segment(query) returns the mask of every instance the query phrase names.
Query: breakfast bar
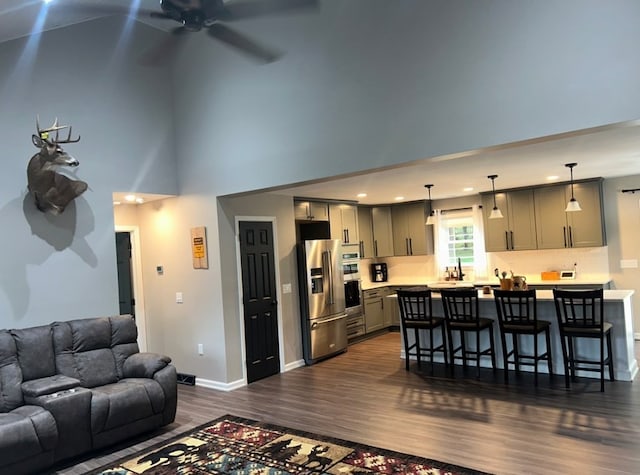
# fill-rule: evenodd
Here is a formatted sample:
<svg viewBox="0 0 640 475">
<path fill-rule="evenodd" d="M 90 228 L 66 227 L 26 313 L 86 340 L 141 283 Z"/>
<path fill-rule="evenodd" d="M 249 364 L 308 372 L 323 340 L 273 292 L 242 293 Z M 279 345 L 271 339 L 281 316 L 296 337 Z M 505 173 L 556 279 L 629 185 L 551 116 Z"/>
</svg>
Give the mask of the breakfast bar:
<svg viewBox="0 0 640 475">
<path fill-rule="evenodd" d="M 633 315 L 631 302 L 632 290 L 604 290 L 604 310 L 605 320 L 613 325 L 612 332 L 615 379 L 622 381 L 632 381 L 638 372 L 638 366 L 635 356 L 634 347 Z M 560 336 L 558 331 L 556 313 L 552 290 L 537 290 L 537 307 L 539 320 L 546 320 L 551 322 L 551 340 L 554 374 L 563 375 L 563 360 Z M 478 289 L 480 315 L 495 320 L 493 328 L 495 342 L 499 342 L 499 329 L 497 313 L 493 293 L 485 294 Z M 598 342 L 580 341 L 577 346 L 577 352 L 587 357 L 596 358 L 599 351 Z M 433 289 L 433 315 L 444 316 L 442 303 L 438 289 Z M 530 354 L 532 350 L 532 338 L 523 338 L 520 343 L 521 352 Z M 496 348 L 496 362 L 498 368 L 502 368 L 502 347 L 497 343 Z M 538 371 L 543 372 L 549 372 L 546 363 L 540 363 Z M 577 371 L 578 376 L 594 377 L 594 373 Z M 481 366 L 490 367 L 490 358 L 482 358 Z M 488 343 L 488 334 L 483 334 L 481 344 L 484 348 Z M 438 331 L 434 335 L 438 344 L 441 338 Z M 443 362 L 442 355 L 437 355 L 434 360 Z M 521 370 L 532 371 L 531 367 L 524 366 Z M 395 300 L 397 296 L 394 294 L 389 296 Z M 409 344 L 413 343 L 411 332 Z M 403 349 L 400 357 L 405 358 Z"/>
</svg>

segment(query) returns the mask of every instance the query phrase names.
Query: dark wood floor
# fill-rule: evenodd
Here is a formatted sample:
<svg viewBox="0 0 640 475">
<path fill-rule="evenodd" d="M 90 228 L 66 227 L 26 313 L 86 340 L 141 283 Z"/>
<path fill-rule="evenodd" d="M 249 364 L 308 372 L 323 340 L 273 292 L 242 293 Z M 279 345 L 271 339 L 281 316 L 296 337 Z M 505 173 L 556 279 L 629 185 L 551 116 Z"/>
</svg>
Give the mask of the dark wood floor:
<svg viewBox="0 0 640 475">
<path fill-rule="evenodd" d="M 552 382 L 545 374 L 535 389 L 531 375 L 511 377 L 509 386 L 503 385 L 501 375 L 484 369 L 479 380 L 475 379 L 475 369 L 470 369 L 466 375 L 458 367 L 453 378 L 439 367 L 431 375 L 428 364 L 423 372 L 414 363 L 408 373 L 401 358 L 399 333 L 390 333 L 350 346 L 347 353 L 310 367 L 304 367 L 260 381 L 231 392 L 221 392 L 198 387 L 180 386 L 177 421 L 163 430 L 135 441 L 133 446 L 114 449 L 55 472 L 62 474 L 80 474 L 224 414 L 232 414 L 435 459 L 499 474 L 640 474 L 640 388 L 637 383 L 623 382 L 607 383 L 605 394 L 600 393 L 598 380 L 582 379 L 570 392 L 565 390 L 563 377 L 556 377 Z"/>
</svg>

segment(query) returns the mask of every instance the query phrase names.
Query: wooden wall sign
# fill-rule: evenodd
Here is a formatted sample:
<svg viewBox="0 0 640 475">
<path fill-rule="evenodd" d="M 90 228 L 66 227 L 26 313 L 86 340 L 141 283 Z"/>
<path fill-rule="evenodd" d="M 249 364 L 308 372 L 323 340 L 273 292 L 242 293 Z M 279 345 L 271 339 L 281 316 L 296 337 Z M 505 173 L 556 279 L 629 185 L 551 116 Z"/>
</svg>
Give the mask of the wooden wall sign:
<svg viewBox="0 0 640 475">
<path fill-rule="evenodd" d="M 207 245 L 206 236 L 206 229 L 203 225 L 202 227 L 195 227 L 191 229 L 191 241 L 193 265 L 194 269 L 208 269 Z"/>
</svg>

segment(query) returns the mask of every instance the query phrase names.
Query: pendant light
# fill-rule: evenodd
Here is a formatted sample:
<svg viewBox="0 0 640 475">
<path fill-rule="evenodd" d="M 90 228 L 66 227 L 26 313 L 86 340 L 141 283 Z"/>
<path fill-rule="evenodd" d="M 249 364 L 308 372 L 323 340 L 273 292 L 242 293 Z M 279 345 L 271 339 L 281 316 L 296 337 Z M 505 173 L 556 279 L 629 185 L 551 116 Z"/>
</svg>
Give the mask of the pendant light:
<svg viewBox="0 0 640 475">
<path fill-rule="evenodd" d="M 490 175 L 486 178 L 489 178 L 492 182 L 493 200 L 494 204 L 493 208 L 489 217 L 489 219 L 496 219 L 503 218 L 503 216 L 500 210 L 497 206 L 496 201 L 496 197 L 494 181 L 498 176 L 499 175 Z"/>
<path fill-rule="evenodd" d="M 569 168 L 571 172 L 571 198 L 569 201 L 565 210 L 565 212 L 569 212 L 582 211 L 578 201 L 574 198 L 573 175 L 573 169 L 578 163 L 568 163 L 564 165 Z"/>
<path fill-rule="evenodd" d="M 435 186 L 432 184 L 426 184 L 428 185 L 424 185 L 428 190 L 429 199 L 429 203 L 430 213 L 427 219 L 425 224 L 428 225 L 433 225 L 435 224 L 434 211 L 432 207 L 431 192 L 430 194 L 431 187 Z"/>
</svg>

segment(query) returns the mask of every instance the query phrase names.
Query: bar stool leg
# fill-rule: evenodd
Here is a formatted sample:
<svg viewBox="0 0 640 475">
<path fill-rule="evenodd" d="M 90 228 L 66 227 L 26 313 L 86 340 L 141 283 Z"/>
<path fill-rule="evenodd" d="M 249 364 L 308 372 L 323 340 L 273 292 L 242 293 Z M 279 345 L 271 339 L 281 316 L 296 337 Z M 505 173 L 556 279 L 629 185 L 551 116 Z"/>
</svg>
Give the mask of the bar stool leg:
<svg viewBox="0 0 640 475">
<path fill-rule="evenodd" d="M 545 331 L 546 344 L 547 356 L 548 369 L 549 371 L 550 377 L 553 377 L 552 351 L 551 349 L 550 334 L 549 328 L 548 327 Z"/>
</svg>

